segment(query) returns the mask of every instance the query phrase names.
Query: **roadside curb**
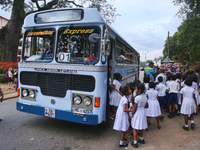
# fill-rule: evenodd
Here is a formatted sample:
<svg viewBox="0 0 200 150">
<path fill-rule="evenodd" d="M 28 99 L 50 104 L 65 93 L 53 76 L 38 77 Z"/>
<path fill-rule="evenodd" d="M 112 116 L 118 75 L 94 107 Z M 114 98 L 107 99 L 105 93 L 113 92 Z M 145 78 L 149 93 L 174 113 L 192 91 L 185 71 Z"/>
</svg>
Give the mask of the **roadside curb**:
<svg viewBox="0 0 200 150">
<path fill-rule="evenodd" d="M 14 98 L 17 98 L 19 96 L 11 96 L 13 97 L 9 97 L 2 99 L 4 100 L 2 101 L 7 100 Z"/>
</svg>

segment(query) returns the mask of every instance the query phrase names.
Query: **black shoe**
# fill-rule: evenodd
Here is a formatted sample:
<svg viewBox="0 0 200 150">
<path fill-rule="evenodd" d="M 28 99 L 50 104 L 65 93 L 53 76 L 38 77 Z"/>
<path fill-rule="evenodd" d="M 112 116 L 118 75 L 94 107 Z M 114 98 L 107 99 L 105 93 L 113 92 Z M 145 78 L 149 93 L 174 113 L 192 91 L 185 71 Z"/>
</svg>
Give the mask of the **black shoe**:
<svg viewBox="0 0 200 150">
<path fill-rule="evenodd" d="M 191 117 L 188 117 L 188 120 L 191 120 Z"/>
<path fill-rule="evenodd" d="M 146 129 L 146 132 L 150 131 L 148 130 L 150 129 Z"/>
<path fill-rule="evenodd" d="M 0 119 L 1 122 L 3 120 L 1 119 Z"/>
<path fill-rule="evenodd" d="M 189 131 L 188 127 L 182 126 L 182 127 L 185 131 Z"/>
<path fill-rule="evenodd" d="M 175 114 L 178 116 L 180 116 L 180 113 Z"/>
<path fill-rule="evenodd" d="M 144 144 L 145 144 L 145 140 L 144 139 L 142 140 L 140 139 L 136 141 L 139 143 Z"/>
<path fill-rule="evenodd" d="M 195 129 L 195 124 L 193 123 L 191 123 L 191 129 L 195 130 L 193 129 Z"/>
<path fill-rule="evenodd" d="M 125 143 L 122 144 L 119 144 L 119 147 L 127 147 L 129 145 Z"/>
<path fill-rule="evenodd" d="M 160 127 L 156 127 L 159 129 L 161 129 L 161 126 L 158 126 Z"/>
<path fill-rule="evenodd" d="M 175 117 L 175 114 L 173 112 L 172 117 Z"/>
<path fill-rule="evenodd" d="M 136 143 L 135 145 L 133 141 L 132 140 L 131 144 L 134 148 L 138 148 L 138 144 Z"/>
<path fill-rule="evenodd" d="M 172 115 L 170 115 L 166 116 L 170 119 L 172 119 Z"/>
</svg>

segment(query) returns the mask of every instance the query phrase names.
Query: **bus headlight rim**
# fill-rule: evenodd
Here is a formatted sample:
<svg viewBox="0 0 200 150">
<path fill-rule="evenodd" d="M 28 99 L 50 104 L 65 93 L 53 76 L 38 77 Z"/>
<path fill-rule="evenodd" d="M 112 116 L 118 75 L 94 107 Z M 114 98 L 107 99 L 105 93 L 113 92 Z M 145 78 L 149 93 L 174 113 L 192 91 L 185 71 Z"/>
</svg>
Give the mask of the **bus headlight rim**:
<svg viewBox="0 0 200 150">
<path fill-rule="evenodd" d="M 29 95 L 30 95 L 31 98 L 35 98 L 35 91 L 33 90 L 31 90 Z"/>
<path fill-rule="evenodd" d="M 77 105 L 80 105 L 82 101 L 82 100 L 81 96 L 77 95 L 76 95 L 73 100 L 75 101 L 73 102 Z"/>
<path fill-rule="evenodd" d="M 22 92 L 23 97 L 27 97 L 29 94 L 29 90 L 27 89 L 23 89 Z"/>
<path fill-rule="evenodd" d="M 92 99 L 88 96 L 86 96 L 83 100 L 84 104 L 87 106 L 91 105 L 92 103 Z"/>
</svg>

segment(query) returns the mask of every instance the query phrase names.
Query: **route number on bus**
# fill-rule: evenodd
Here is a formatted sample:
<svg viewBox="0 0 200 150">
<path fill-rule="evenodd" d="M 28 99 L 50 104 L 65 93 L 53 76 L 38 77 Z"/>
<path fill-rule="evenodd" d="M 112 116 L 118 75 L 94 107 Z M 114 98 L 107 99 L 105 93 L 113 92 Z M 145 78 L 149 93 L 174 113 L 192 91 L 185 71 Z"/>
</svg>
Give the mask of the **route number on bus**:
<svg viewBox="0 0 200 150">
<path fill-rule="evenodd" d="M 60 54 L 59 52 L 58 61 L 63 62 L 69 62 L 70 60 L 70 53 L 65 53 L 61 52 Z"/>
</svg>

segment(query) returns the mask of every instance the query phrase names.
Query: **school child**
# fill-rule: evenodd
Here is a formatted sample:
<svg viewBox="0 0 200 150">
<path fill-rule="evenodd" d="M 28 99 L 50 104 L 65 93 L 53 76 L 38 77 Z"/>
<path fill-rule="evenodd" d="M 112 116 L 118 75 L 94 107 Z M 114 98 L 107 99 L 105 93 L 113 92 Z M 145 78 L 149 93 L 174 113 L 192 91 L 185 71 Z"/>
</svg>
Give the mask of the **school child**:
<svg viewBox="0 0 200 150">
<path fill-rule="evenodd" d="M 110 100 L 109 104 L 110 106 L 115 108 L 116 110 L 118 106 L 120 101 L 120 95 L 122 95 L 121 92 L 122 86 L 120 82 L 121 75 L 119 73 L 115 73 L 113 76 L 113 84 L 109 86 L 113 89 L 110 95 Z M 116 114 L 115 114 L 111 116 L 110 115 L 110 119 L 112 117 L 115 117 Z"/>
<path fill-rule="evenodd" d="M 192 116 L 191 117 L 191 129 L 194 129 L 195 125 L 194 122 L 194 118 L 193 113 L 197 113 L 195 112 L 198 111 L 198 108 L 195 95 L 195 91 L 193 87 L 192 86 L 192 82 L 191 78 L 187 78 L 185 82 L 186 86 L 182 89 L 181 88 L 180 94 L 181 92 L 181 114 L 185 115 L 184 116 L 185 122 L 185 126 L 182 127 L 183 129 L 187 131 L 189 130 L 188 125 L 188 115 Z"/>
<path fill-rule="evenodd" d="M 192 80 L 193 78 L 192 86 L 195 90 L 195 95 L 197 103 L 198 106 L 200 103 L 199 101 L 200 97 L 198 91 L 197 78 L 196 74 L 195 76 L 194 74 L 193 76 Z"/>
<path fill-rule="evenodd" d="M 134 130 L 134 141 L 130 144 L 135 148 L 139 147 L 138 146 L 137 142 L 142 143 L 140 144 L 145 144 L 145 141 L 143 137 L 143 130 L 147 128 L 147 120 L 146 115 L 145 108 L 148 108 L 147 98 L 145 94 L 144 93 L 145 88 L 144 84 L 140 83 L 138 83 L 137 85 L 136 83 L 135 93 L 138 95 L 135 98 L 135 100 L 133 112 L 132 117 L 133 117 L 131 123 L 132 127 Z M 138 141 L 137 140 L 137 132 L 139 129 L 139 133 L 140 137 Z"/>
<path fill-rule="evenodd" d="M 143 79 L 145 87 L 145 90 L 144 92 L 145 94 L 148 89 L 149 91 L 149 87 L 150 77 L 149 75 L 145 75 Z"/>
<path fill-rule="evenodd" d="M 170 115 L 169 113 L 168 118 L 172 119 L 172 117 L 175 117 L 175 104 L 177 104 L 177 94 L 180 88 L 178 83 L 174 80 L 176 80 L 176 75 L 173 75 L 172 77 L 172 81 L 167 85 L 167 89 L 169 92 L 168 101 L 169 107 L 169 111 Z M 173 106 L 173 111 L 172 109 Z"/>
<path fill-rule="evenodd" d="M 158 83 L 160 84 L 156 85 L 155 90 L 157 90 L 158 91 L 159 101 L 160 106 L 161 110 L 161 118 L 162 120 L 164 116 L 163 109 L 164 105 L 165 107 L 165 100 L 167 87 L 163 84 L 163 79 L 161 75 L 159 78 L 158 76 Z"/>
<path fill-rule="evenodd" d="M 148 99 L 147 101 L 149 106 L 146 110 L 147 122 L 148 128 L 145 130 L 148 131 L 150 121 L 151 117 L 156 117 L 157 124 L 157 128 L 160 129 L 161 127 L 159 124 L 159 116 L 161 115 L 161 111 L 160 106 L 158 101 L 159 99 L 158 95 L 158 91 L 155 90 L 155 87 L 156 85 L 152 80 L 149 84 L 150 89 L 146 92 L 147 97 Z"/>
<path fill-rule="evenodd" d="M 168 112 L 169 107 L 168 102 L 169 94 L 167 90 L 166 92 L 165 105 Z M 169 73 L 167 73 L 167 77 L 166 86 L 167 88 L 167 86 L 172 80 L 172 75 Z"/>
<path fill-rule="evenodd" d="M 126 147 L 129 145 L 124 142 L 125 134 L 128 129 L 130 124 L 129 123 L 129 117 L 128 112 L 130 112 L 133 110 L 129 110 L 128 107 L 128 99 L 127 97 L 133 92 L 130 89 L 130 87 L 126 86 L 122 88 L 122 94 L 124 95 L 121 99 L 118 107 L 115 120 L 114 124 L 113 129 L 118 131 L 122 131 L 121 135 L 121 139 L 119 145 L 119 147 Z"/>
<path fill-rule="evenodd" d="M 177 111 L 176 115 L 179 116 L 180 116 L 181 100 L 181 96 L 180 91 L 178 91 L 177 96 Z M 179 90 L 181 87 L 181 75 L 182 74 L 178 73 L 176 75 L 176 81 L 179 85 Z"/>
</svg>

